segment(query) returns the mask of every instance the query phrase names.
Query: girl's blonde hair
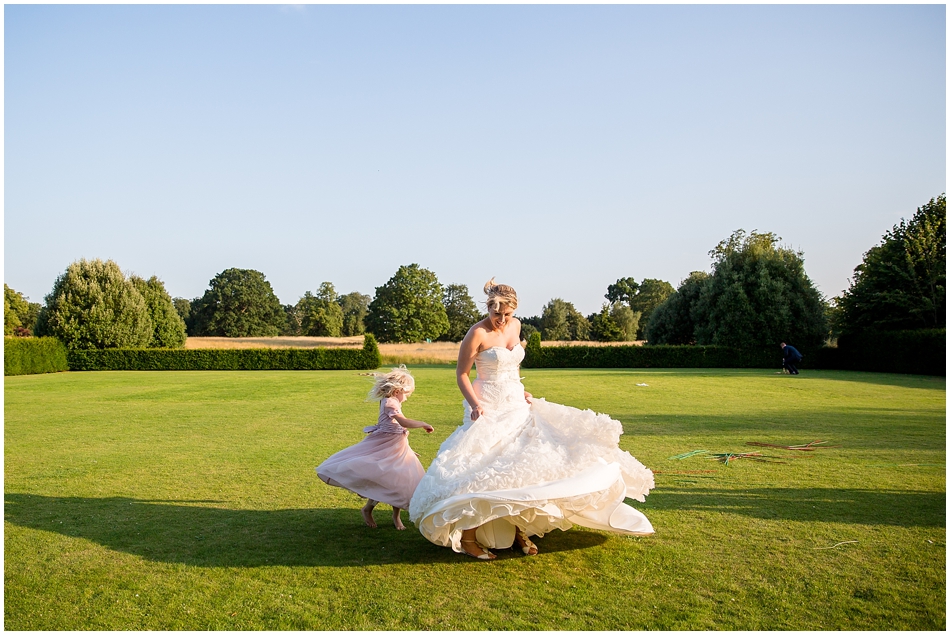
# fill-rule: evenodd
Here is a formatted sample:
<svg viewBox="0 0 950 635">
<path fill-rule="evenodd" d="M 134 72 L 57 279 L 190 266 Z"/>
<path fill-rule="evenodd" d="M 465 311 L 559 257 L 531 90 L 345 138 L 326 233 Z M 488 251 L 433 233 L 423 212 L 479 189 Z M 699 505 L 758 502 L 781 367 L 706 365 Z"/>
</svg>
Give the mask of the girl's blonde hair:
<svg viewBox="0 0 950 635">
<path fill-rule="evenodd" d="M 486 283 L 483 290 L 488 297 L 485 303 L 489 310 L 499 311 L 502 305 L 509 306 L 512 310 L 517 309 L 518 303 L 518 298 L 515 289 L 509 285 L 497 284 L 494 277 Z"/>
<path fill-rule="evenodd" d="M 405 365 L 401 365 L 387 373 L 373 373 L 375 378 L 373 388 L 369 391 L 368 399 L 378 401 L 391 397 L 398 389 L 404 392 L 410 392 L 414 390 L 414 379 L 407 369 Z"/>
</svg>

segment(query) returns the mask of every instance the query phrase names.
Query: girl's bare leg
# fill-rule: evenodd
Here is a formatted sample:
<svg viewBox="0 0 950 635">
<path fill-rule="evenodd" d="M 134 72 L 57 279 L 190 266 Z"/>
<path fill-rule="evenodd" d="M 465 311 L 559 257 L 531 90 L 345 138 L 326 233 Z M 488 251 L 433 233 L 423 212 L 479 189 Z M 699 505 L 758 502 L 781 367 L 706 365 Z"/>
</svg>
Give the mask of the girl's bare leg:
<svg viewBox="0 0 950 635">
<path fill-rule="evenodd" d="M 394 507 L 393 510 L 393 519 L 394 525 L 397 530 L 404 530 L 407 528 L 403 524 L 401 520 L 400 513 L 400 508 Z"/>
<path fill-rule="evenodd" d="M 379 502 L 368 498 L 366 504 L 360 510 L 366 525 L 371 528 L 376 528 L 377 525 L 373 517 L 373 509 Z"/>
</svg>

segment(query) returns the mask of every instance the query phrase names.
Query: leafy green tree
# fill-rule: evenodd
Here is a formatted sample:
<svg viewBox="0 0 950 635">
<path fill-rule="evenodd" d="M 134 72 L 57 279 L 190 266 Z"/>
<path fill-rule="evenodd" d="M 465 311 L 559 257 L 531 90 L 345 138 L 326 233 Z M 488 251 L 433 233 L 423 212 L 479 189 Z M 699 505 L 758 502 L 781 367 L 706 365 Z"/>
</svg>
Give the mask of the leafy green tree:
<svg viewBox="0 0 950 635">
<path fill-rule="evenodd" d="M 30 336 L 35 326 L 41 305 L 30 301 L 20 293 L 9 287 L 5 283 L 5 297 L 4 330 L 6 335 Z"/>
<path fill-rule="evenodd" d="M 38 316 L 36 334 L 40 336 L 56 336 L 70 349 L 143 348 L 149 344 L 153 331 L 145 299 L 114 261 L 90 260 L 82 259 L 71 264 L 63 274 L 58 277 L 50 294 L 45 297 L 45 305 Z"/>
<path fill-rule="evenodd" d="M 842 332 L 851 333 L 870 328 L 892 330 L 934 328 L 946 328 L 946 198 L 943 194 L 919 208 L 909 222 L 903 220 L 884 235 L 882 242 L 865 253 L 862 263 L 855 268 L 853 282 L 840 299 L 837 325 Z"/>
<path fill-rule="evenodd" d="M 675 290 L 669 282 L 657 279 L 644 279 L 640 284 L 637 293 L 629 303 L 631 310 L 636 313 L 640 313 L 638 324 L 638 331 L 634 339 L 643 339 L 646 327 L 655 308 L 664 302 Z"/>
<path fill-rule="evenodd" d="M 260 271 L 246 269 L 230 268 L 216 275 L 209 283 L 209 288 L 199 300 L 192 305 L 195 335 L 234 337 L 246 337 L 277 336 L 286 323 L 285 313 L 269 282 Z"/>
<path fill-rule="evenodd" d="M 521 340 L 527 340 L 530 338 L 531 334 L 536 332 L 540 334 L 542 330 L 541 316 L 537 316 L 520 317 L 519 320 L 521 324 Z"/>
<path fill-rule="evenodd" d="M 674 292 L 674 288 L 667 281 L 646 278 L 639 284 L 631 277 L 618 279 L 615 283 L 608 286 L 605 296 L 613 306 L 619 303 L 626 304 L 634 314 L 639 314 L 638 323 L 638 332 L 628 339 L 635 340 L 643 339 L 645 330 L 653 310 L 667 299 Z"/>
<path fill-rule="evenodd" d="M 570 340 L 570 328 L 568 323 L 569 303 L 559 298 L 554 298 L 542 308 L 541 323 L 541 328 L 542 338 L 547 341 L 565 341 Z"/>
<path fill-rule="evenodd" d="M 590 323 L 571 303 L 555 297 L 543 308 L 541 319 L 541 331 L 544 339 L 550 341 L 585 340 L 590 339 Z"/>
<path fill-rule="evenodd" d="M 691 309 L 697 343 L 752 348 L 772 348 L 782 341 L 794 342 L 797 347 L 820 346 L 828 332 L 823 298 L 806 274 L 802 253 L 778 245 L 780 238 L 771 233 L 752 233 L 747 236 L 744 231 L 738 230 L 712 250 L 713 272 L 708 284 L 704 286 L 697 302 Z"/>
<path fill-rule="evenodd" d="M 634 341 L 641 338 L 638 334 L 640 331 L 639 327 L 641 320 L 641 313 L 637 311 L 633 311 L 630 307 L 620 301 L 610 306 L 610 316 L 613 321 L 621 331 L 622 335 L 622 341 Z"/>
<path fill-rule="evenodd" d="M 414 342 L 436 339 L 450 328 L 443 300 L 443 289 L 434 273 L 415 264 L 401 266 L 383 286 L 376 288 L 376 294 L 369 306 L 365 322 L 367 331 L 374 334 L 380 342 Z"/>
<path fill-rule="evenodd" d="M 625 336 L 624 332 L 611 316 L 610 305 L 607 303 L 603 303 L 600 313 L 589 316 L 591 339 L 598 341 L 623 341 Z M 617 304 L 622 305 L 619 301 Z"/>
<path fill-rule="evenodd" d="M 540 333 L 539 329 L 531 323 L 521 321 L 521 332 L 520 339 L 524 341 L 529 339 L 533 333 Z"/>
<path fill-rule="evenodd" d="M 655 308 L 644 334 L 648 344 L 696 344 L 695 330 L 696 324 L 692 311 L 710 277 L 706 272 L 696 271 L 691 273 L 665 301 Z"/>
<path fill-rule="evenodd" d="M 300 318 L 301 330 L 302 334 L 310 336 L 337 337 L 341 336 L 344 322 L 344 312 L 338 301 L 338 297 L 331 282 L 322 282 L 316 294 L 311 294 L 308 290 L 297 304 L 297 312 Z"/>
<path fill-rule="evenodd" d="M 182 320 L 186 325 L 186 329 L 191 315 L 191 306 L 192 302 L 184 298 L 178 297 L 172 299 L 172 302 L 175 308 Z"/>
<path fill-rule="evenodd" d="M 625 277 L 617 280 L 614 284 L 608 285 L 607 292 L 605 295 L 606 299 L 612 304 L 619 302 L 625 303 L 630 306 L 637 294 L 639 289 L 639 285 L 633 277 Z"/>
<path fill-rule="evenodd" d="M 132 275 L 130 281 L 144 298 L 152 327 L 152 335 L 146 347 L 153 348 L 183 348 L 186 338 L 186 327 L 163 283 L 159 278 L 153 276 L 146 281 L 140 277 Z"/>
<path fill-rule="evenodd" d="M 280 332 L 280 335 L 289 336 L 298 336 L 302 334 L 301 318 L 297 310 L 298 304 L 287 304 L 282 306 L 285 314 L 285 322 Z"/>
<path fill-rule="evenodd" d="M 368 310 L 369 303 L 373 299 L 369 296 L 355 291 L 339 297 L 338 301 L 343 312 L 343 323 L 342 334 L 345 336 L 355 336 L 365 334 L 365 320 Z"/>
<path fill-rule="evenodd" d="M 443 301 L 449 323 L 449 329 L 439 339 L 446 341 L 458 342 L 463 339 L 471 326 L 483 318 L 475 302 L 470 295 L 467 286 L 462 284 L 450 284 L 445 287 L 443 294 Z"/>
</svg>

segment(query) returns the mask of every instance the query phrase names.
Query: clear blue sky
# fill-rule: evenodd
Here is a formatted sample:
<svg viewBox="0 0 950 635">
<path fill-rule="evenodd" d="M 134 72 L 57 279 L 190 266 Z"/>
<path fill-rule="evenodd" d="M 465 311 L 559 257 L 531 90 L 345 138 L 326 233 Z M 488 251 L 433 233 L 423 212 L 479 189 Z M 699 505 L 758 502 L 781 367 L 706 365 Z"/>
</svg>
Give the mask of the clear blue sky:
<svg viewBox="0 0 950 635">
<path fill-rule="evenodd" d="M 572 301 L 584 314 L 599 310 L 607 285 L 624 276 L 660 278 L 676 285 L 693 270 L 710 270 L 709 250 L 736 229 L 771 231 L 804 253 L 807 272 L 826 296 L 839 295 L 862 256 L 891 226 L 946 189 L 946 6 L 529 6 L 48 6 L 4 6 L 5 85 L 4 282 L 39 302 L 70 262 L 83 257 L 113 259 L 127 272 L 162 278 L 172 296 L 197 298 L 214 275 L 231 266 L 262 270 L 283 303 L 292 303 L 327 279 L 341 292 L 373 293 L 403 264 L 417 263 L 434 271 L 443 283 L 465 283 L 478 301 L 483 282 L 492 276 L 519 289 L 522 315 L 536 315 L 552 296 Z"/>
</svg>

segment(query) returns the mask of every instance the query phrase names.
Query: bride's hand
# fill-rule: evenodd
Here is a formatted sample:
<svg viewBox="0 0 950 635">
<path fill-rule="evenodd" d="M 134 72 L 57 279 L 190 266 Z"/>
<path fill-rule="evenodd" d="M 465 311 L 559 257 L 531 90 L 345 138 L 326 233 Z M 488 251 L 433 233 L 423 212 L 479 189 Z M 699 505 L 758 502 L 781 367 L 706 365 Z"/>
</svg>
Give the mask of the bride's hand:
<svg viewBox="0 0 950 635">
<path fill-rule="evenodd" d="M 478 406 L 472 410 L 471 415 L 471 419 L 474 423 L 478 418 L 484 414 L 484 409 L 480 406 Z"/>
<path fill-rule="evenodd" d="M 527 403 L 529 404 L 533 403 L 533 398 L 532 394 L 526 391 L 524 393 L 524 397 Z"/>
</svg>

